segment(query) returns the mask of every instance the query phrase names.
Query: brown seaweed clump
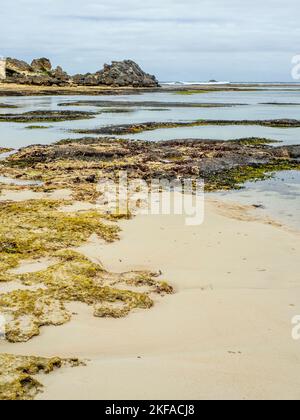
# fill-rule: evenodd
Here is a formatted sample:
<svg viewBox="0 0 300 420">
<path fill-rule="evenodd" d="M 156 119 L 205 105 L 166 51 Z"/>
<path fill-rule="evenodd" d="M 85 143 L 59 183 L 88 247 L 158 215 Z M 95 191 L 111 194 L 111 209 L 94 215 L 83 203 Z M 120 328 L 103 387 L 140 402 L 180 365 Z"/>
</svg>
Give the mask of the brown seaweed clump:
<svg viewBox="0 0 300 420">
<path fill-rule="evenodd" d="M 78 359 L 61 359 L 57 357 L 51 358 L 50 359 L 38 357 L 34 357 L 18 356 L 6 354 L 0 354 L 0 400 L 32 400 L 38 393 L 42 391 L 43 385 L 32 377 L 40 373 L 48 374 L 64 366 L 70 366 L 74 367 L 82 365 L 81 364 Z"/>
</svg>

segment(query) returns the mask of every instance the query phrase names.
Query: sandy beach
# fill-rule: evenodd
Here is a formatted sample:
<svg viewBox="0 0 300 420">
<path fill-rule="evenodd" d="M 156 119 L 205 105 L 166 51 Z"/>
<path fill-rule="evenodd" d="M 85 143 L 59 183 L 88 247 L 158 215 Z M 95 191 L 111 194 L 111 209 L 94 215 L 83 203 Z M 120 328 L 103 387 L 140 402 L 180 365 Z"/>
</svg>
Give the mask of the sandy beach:
<svg viewBox="0 0 300 420">
<path fill-rule="evenodd" d="M 182 216 L 139 216 L 129 221 L 121 222 L 122 232 L 120 241 L 107 245 L 94 237 L 79 250 L 95 262 L 101 261 L 109 271 L 147 270 L 162 271 L 162 278 L 175 287 L 175 294 L 163 298 L 156 297 L 155 306 L 149 311 L 136 310 L 127 317 L 119 320 L 93 318 L 91 307 L 77 303 L 68 306 L 77 314 L 71 322 L 60 327 L 43 327 L 41 335 L 24 344 L 1 343 L 1 351 L 13 354 L 71 357 L 87 360 L 87 366 L 62 369 L 48 376 L 42 375 L 38 378 L 45 386 L 44 392 L 38 395 L 39 399 L 224 399 L 298 399 L 300 395 L 300 342 L 292 339 L 292 319 L 300 311 L 299 235 L 275 224 L 246 216 L 246 209 L 241 206 L 230 206 L 207 199 L 205 221 L 202 226 L 187 227 Z"/>
</svg>

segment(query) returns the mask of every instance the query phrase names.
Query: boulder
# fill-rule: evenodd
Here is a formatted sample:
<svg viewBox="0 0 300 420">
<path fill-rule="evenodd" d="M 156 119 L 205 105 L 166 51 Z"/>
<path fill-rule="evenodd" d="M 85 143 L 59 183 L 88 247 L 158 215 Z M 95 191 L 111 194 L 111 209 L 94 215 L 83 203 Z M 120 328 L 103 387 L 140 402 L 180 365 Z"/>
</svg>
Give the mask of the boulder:
<svg viewBox="0 0 300 420">
<path fill-rule="evenodd" d="M 59 65 L 53 72 L 52 70 L 52 74 L 53 81 L 52 79 L 52 84 L 56 84 L 59 86 L 65 86 L 71 83 L 71 79 L 67 72 L 63 71 L 63 70 Z"/>
<path fill-rule="evenodd" d="M 113 61 L 111 65 L 105 64 L 103 70 L 97 73 L 98 84 L 118 86 L 149 87 L 157 87 L 159 84 L 155 77 L 144 72 L 140 67 L 140 66 L 133 61 L 129 60 L 124 61 L 120 62 Z"/>
<path fill-rule="evenodd" d="M 24 61 L 19 60 L 11 58 L 7 58 L 6 61 L 6 74 L 7 76 L 11 76 L 21 74 L 27 74 L 32 72 L 33 71 L 30 65 Z"/>
<path fill-rule="evenodd" d="M 51 72 L 52 68 L 52 66 L 50 60 L 46 58 L 40 58 L 38 59 L 34 59 L 31 64 L 31 68 L 32 68 L 34 72 Z"/>
</svg>

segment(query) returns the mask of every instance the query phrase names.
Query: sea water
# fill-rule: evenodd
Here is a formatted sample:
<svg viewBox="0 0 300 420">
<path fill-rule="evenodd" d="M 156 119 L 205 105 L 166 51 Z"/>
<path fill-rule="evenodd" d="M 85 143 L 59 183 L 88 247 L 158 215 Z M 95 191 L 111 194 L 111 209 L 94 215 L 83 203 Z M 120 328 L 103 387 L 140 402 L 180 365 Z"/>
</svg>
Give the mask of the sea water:
<svg viewBox="0 0 300 420">
<path fill-rule="evenodd" d="M 1 103 L 18 106 L 18 109 L 0 108 L 0 114 L 17 113 L 40 110 L 73 110 L 92 111 L 96 113 L 93 119 L 52 123 L 44 123 L 30 124 L 0 122 L 0 147 L 9 147 L 15 149 L 34 144 L 50 144 L 65 138 L 79 138 L 83 135 L 73 133 L 72 130 L 81 129 L 92 129 L 110 125 L 116 125 L 149 122 L 176 122 L 180 121 L 187 122 L 200 119 L 213 120 L 258 120 L 287 118 L 294 119 L 300 119 L 300 90 L 296 88 L 278 87 L 261 90 L 201 93 L 192 95 L 181 95 L 171 92 L 146 93 L 137 95 L 96 96 L 79 96 L 9 97 L 1 98 Z M 278 173 L 272 180 L 247 183 L 242 191 L 221 193 L 217 195 L 221 199 L 235 201 L 245 204 L 253 204 L 258 206 L 257 211 L 268 214 L 294 228 L 300 229 L 300 177 L 298 171 Z M 258 126 L 218 126 L 209 125 L 200 127 L 161 129 L 130 135 L 122 136 L 128 138 L 155 141 L 177 139 L 211 139 L 230 140 L 245 137 L 262 137 L 280 141 L 284 144 L 300 144 L 300 128 L 274 128 Z M 60 104 L 86 100 L 91 101 L 124 101 L 141 102 L 140 106 L 130 108 L 130 112 L 122 113 L 101 113 L 101 107 L 93 106 L 60 106 Z M 159 102 L 201 103 L 238 104 L 232 107 L 208 108 L 160 107 Z M 147 101 L 158 102 L 157 107 L 146 107 L 141 103 Z M 28 125 L 35 125 L 47 127 L 47 129 L 28 130 Z M 275 105 L 283 102 L 284 106 Z"/>
</svg>

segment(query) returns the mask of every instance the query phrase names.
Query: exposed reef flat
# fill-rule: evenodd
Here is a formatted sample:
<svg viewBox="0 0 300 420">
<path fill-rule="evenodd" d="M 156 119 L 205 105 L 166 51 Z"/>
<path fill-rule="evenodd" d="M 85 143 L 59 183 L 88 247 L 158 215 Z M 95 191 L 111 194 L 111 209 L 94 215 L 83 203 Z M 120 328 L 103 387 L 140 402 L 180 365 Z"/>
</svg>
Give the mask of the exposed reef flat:
<svg viewBox="0 0 300 420">
<path fill-rule="evenodd" d="M 11 152 L 13 149 L 9 148 L 4 148 L 0 147 L 0 156 L 2 154 Z"/>
<path fill-rule="evenodd" d="M 60 103 L 59 106 L 84 106 L 107 107 L 134 107 L 165 108 L 199 108 L 230 107 L 246 105 L 247 104 L 231 103 L 196 103 L 174 102 L 168 102 L 146 101 L 96 101 L 87 100 L 83 101 L 79 101 L 69 102 Z"/>
<path fill-rule="evenodd" d="M 6 354 L 0 354 L 0 400 L 32 400 L 37 394 L 41 392 L 43 388 L 42 384 L 32 377 L 41 373 L 48 374 L 64 366 L 69 366 L 73 367 L 82 365 L 81 364 L 78 359 L 63 359 L 56 357 L 48 359 L 47 358 L 18 356 Z"/>
<path fill-rule="evenodd" d="M 34 111 L 18 114 L 0 114 L 0 122 L 28 123 L 41 122 L 58 122 L 87 119 L 95 118 L 95 113 L 90 112 L 76 111 L 45 111 L 40 110 Z"/>
<path fill-rule="evenodd" d="M 69 250 L 58 252 L 51 255 L 56 259 L 56 263 L 37 272 L 11 276 L 5 280 L 19 282 L 28 288 L 0 294 L 0 306 L 7 321 L 6 326 L 6 340 L 12 343 L 25 342 L 40 334 L 40 328 L 50 326 L 60 326 L 69 322 L 72 318 L 72 314 L 65 305 L 72 302 L 79 302 L 93 307 L 93 313 L 95 317 L 104 318 L 121 318 L 127 316 L 133 309 L 149 309 L 155 304 L 151 296 L 174 293 L 172 287 L 166 283 L 155 279 L 158 274 L 149 272 L 110 273 L 100 265 L 94 263 L 79 253 Z"/>
<path fill-rule="evenodd" d="M 155 304 L 151 296 L 172 294 L 174 289 L 165 282 L 157 279 L 158 273 L 142 271 L 134 271 L 115 274 L 108 271 L 99 263 L 92 262 L 74 249 L 88 242 L 92 234 L 106 242 L 112 242 L 118 239 L 119 227 L 115 222 L 121 218 L 129 218 L 128 214 L 106 215 L 96 209 L 79 211 L 64 209 L 63 206 L 71 206 L 72 201 L 48 199 L 31 199 L 24 201 L 5 201 L 1 203 L 0 250 L 0 303 L 1 313 L 5 318 L 5 339 L 11 343 L 25 342 L 40 334 L 41 327 L 62 325 L 71 321 L 72 313 L 66 307 L 67 303 L 78 302 L 94 307 L 94 316 L 102 318 L 119 318 L 127 316 L 133 309 L 149 309 Z M 38 271 L 30 272 L 14 270 L 20 268 L 24 262 L 34 262 L 46 257 L 52 259 L 49 265 L 42 266 Z M 22 285 L 23 287 L 18 286 L 9 291 L 1 290 L 3 284 Z"/>
<path fill-rule="evenodd" d="M 245 181 L 253 179 L 262 179 L 271 172 L 286 169 L 299 169 L 300 146 L 273 146 L 271 140 L 256 138 L 243 139 L 231 141 L 195 140 L 184 140 L 160 142 L 152 142 L 138 141 L 99 137 L 101 138 L 85 138 L 78 140 L 65 140 L 53 145 L 45 146 L 33 146 L 22 149 L 0 164 L 0 174 L 13 178 L 42 181 L 44 185 L 35 187 L 40 191 L 50 191 L 54 189 L 68 188 L 72 190 L 74 199 L 93 201 L 100 195 L 97 191 L 97 183 L 102 178 L 117 178 L 120 171 L 127 171 L 129 177 L 149 180 L 155 178 L 175 179 L 180 178 L 204 178 L 206 182 L 206 187 L 208 191 L 222 189 L 239 188 Z"/>
<path fill-rule="evenodd" d="M 52 126 L 43 126 L 35 125 L 31 125 L 26 127 L 25 128 L 25 129 L 30 130 L 41 130 L 48 129 Z"/>
<path fill-rule="evenodd" d="M 86 134 L 113 135 L 121 135 L 141 133 L 147 131 L 153 131 L 159 129 L 206 126 L 235 126 L 239 125 L 244 126 L 246 125 L 251 126 L 257 125 L 259 126 L 279 128 L 293 128 L 300 127 L 300 120 L 286 119 L 278 119 L 274 120 L 199 120 L 188 122 L 150 122 L 134 124 L 115 125 L 91 129 L 86 129 L 74 130 L 75 133 Z"/>
<path fill-rule="evenodd" d="M 267 102 L 265 103 L 260 103 L 260 105 L 264 105 L 281 106 L 300 106 L 300 103 L 288 103 L 272 102 Z"/>
<path fill-rule="evenodd" d="M 203 324 L 200 333 L 193 323 L 209 310 L 215 315 L 218 326 L 219 311 L 229 314 L 224 308 L 234 305 L 233 318 L 229 322 L 240 319 L 235 315 L 251 308 L 251 321 L 253 317 L 253 305 L 257 305 L 258 290 L 269 281 L 270 273 L 264 274 L 265 268 L 272 271 L 272 287 L 279 282 L 280 295 L 267 309 L 274 310 L 282 300 L 282 276 L 274 260 L 282 263 L 282 258 L 290 271 L 297 272 L 297 242 L 269 226 L 241 224 L 209 214 L 209 225 L 203 229 L 199 240 L 199 229 L 185 231 L 171 219 L 171 231 L 160 219 L 154 227 L 152 218 L 138 226 L 139 237 L 128 235 L 133 241 L 126 251 L 113 251 L 108 261 L 113 261 L 114 267 L 102 263 L 102 255 L 109 252 L 105 242 L 118 249 L 119 223 L 124 224 L 130 214 L 104 215 L 93 203 L 100 197 L 96 186 L 102 178 L 117 178 L 120 170 L 126 170 L 130 179 L 139 177 L 146 180 L 157 178 L 175 179 L 205 177 L 207 190 L 238 188 L 248 179 L 261 179 L 280 169 L 299 169 L 300 146 L 280 146 L 268 139 L 251 138 L 229 141 L 208 141 L 186 140 L 163 142 L 147 142 L 99 137 L 68 140 L 46 146 L 31 146 L 20 150 L 0 163 L 0 174 L 22 181 L 28 180 L 39 184 L 14 186 L 0 185 L 1 190 L 11 189 L 15 193 L 31 192 L 32 197 L 25 201 L 2 201 L 0 208 L 1 223 L 0 228 L 0 309 L 6 320 L 6 340 L 3 344 L 5 353 L 14 353 L 14 346 L 22 346 L 25 354 L 53 354 L 69 355 L 76 352 L 86 358 L 90 354 L 94 355 L 86 368 L 98 390 L 92 389 L 89 381 L 83 388 L 83 371 L 76 376 L 80 369 L 68 370 L 54 380 L 56 396 L 62 397 L 72 389 L 72 397 L 81 398 L 76 389 L 77 385 L 88 399 L 93 391 L 98 398 L 107 395 L 107 386 L 101 386 L 109 374 L 114 388 L 121 383 L 127 397 L 140 394 L 123 386 L 132 372 L 136 373 L 137 366 L 129 366 L 134 361 L 147 370 L 146 377 L 165 362 L 161 354 L 162 348 L 171 345 L 180 356 L 183 346 L 189 349 L 197 344 L 196 358 L 203 349 Z M 10 376 L 0 375 L 0 399 L 34 399 L 41 388 L 32 376 L 39 372 L 48 372 L 69 362 L 59 358 L 51 359 L 16 357 L 5 354 L 0 356 L 0 367 Z M 240 343 L 227 336 L 219 355 L 226 361 L 239 356 L 249 372 L 249 366 L 240 353 L 248 351 Z M 182 374 L 180 358 L 168 359 L 169 372 L 161 370 L 160 380 L 165 382 L 171 371 L 179 378 Z M 247 288 L 247 301 L 241 291 L 234 300 L 224 292 L 224 275 L 227 283 L 236 291 L 242 277 Z M 195 395 L 203 385 L 200 366 L 193 363 L 189 374 L 196 386 Z M 182 382 L 178 380 L 170 386 L 165 386 L 159 391 L 167 390 L 165 396 L 176 397 Z M 62 189 L 68 192 L 68 199 L 53 199 L 39 197 Z M 232 273 L 232 245 L 243 270 Z M 155 255 L 158 237 L 164 247 L 159 258 L 149 264 L 149 256 Z M 157 388 L 147 382 L 144 396 L 154 396 Z M 264 228 L 269 241 L 257 243 L 257 236 Z M 294 288 L 285 300 L 284 306 L 294 302 L 295 293 Z M 218 256 L 218 273 L 215 270 L 216 251 L 222 243 L 222 251 Z M 147 355 L 154 353 L 159 365 L 149 363 Z M 163 270 L 170 284 L 160 279 L 161 271 L 156 273 L 152 269 Z M 103 328 L 106 318 L 120 319 Z M 212 308 L 203 306 L 207 300 L 216 299 Z M 245 261 L 245 249 L 250 250 L 250 255 L 256 257 Z M 153 317 L 142 315 L 154 306 Z M 275 247 L 275 252 L 264 254 L 259 246 L 266 250 Z M 208 264 L 199 263 L 199 253 L 204 256 Z M 168 257 L 176 255 L 175 270 Z M 121 319 L 133 312 L 138 312 L 125 322 Z M 88 310 L 82 323 L 81 315 L 82 307 Z M 221 297 L 226 299 L 222 308 L 218 310 Z M 53 389 L 46 380 L 46 394 Z M 70 359 L 69 364 L 78 366 L 78 360 Z M 141 249 L 149 246 L 150 252 L 140 253 Z M 30 264 L 39 266 L 34 270 L 27 269 Z M 180 325 L 181 340 L 178 340 L 178 321 Z M 189 269 L 183 272 L 182 259 Z M 265 364 L 273 353 L 268 350 Z M 219 285 L 223 295 L 214 292 Z M 256 294 L 249 296 L 248 289 L 255 290 Z M 278 369 L 276 358 L 270 364 Z M 213 240 L 218 242 L 218 247 L 210 246 Z M 261 335 L 256 342 L 261 350 Z M 122 270 L 124 254 L 127 266 Z M 120 359 L 120 368 L 112 369 Z M 288 345 L 288 355 L 295 362 Z M 253 339 L 249 340 L 249 348 L 253 348 Z M 236 209 L 234 217 L 242 217 Z M 172 285 L 174 280 L 177 288 L 175 293 Z M 214 383 L 217 370 L 213 368 Z M 118 371 L 117 379 L 111 371 Z M 41 265 L 41 258 L 48 260 Z M 112 362 L 111 354 L 117 355 Z M 279 242 L 281 251 L 276 251 Z M 263 325 L 262 336 L 266 333 Z M 155 305 L 160 300 L 165 303 Z M 210 343 L 208 333 L 206 342 Z"/>
<path fill-rule="evenodd" d="M 0 103 L 0 109 L 16 109 L 19 107 L 15 105 L 12 105 L 8 104 Z"/>
</svg>

